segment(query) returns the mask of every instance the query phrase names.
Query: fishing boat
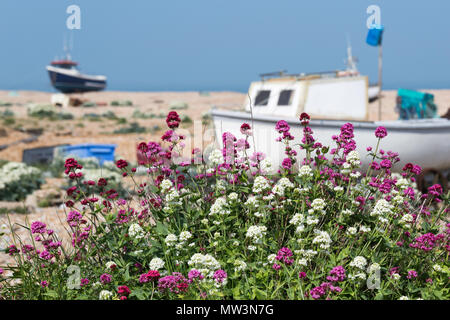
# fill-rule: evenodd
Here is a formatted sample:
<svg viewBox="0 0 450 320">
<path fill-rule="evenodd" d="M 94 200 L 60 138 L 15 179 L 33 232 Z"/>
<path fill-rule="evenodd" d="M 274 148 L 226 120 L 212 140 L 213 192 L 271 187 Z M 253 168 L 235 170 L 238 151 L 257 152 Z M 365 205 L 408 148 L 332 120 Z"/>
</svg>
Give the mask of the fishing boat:
<svg viewBox="0 0 450 320">
<path fill-rule="evenodd" d="M 106 89 L 107 78 L 103 75 L 90 75 L 82 73 L 77 69 L 78 63 L 72 60 L 68 53 L 64 59 L 52 61 L 50 65 L 46 67 L 49 75 L 52 86 L 57 90 L 63 93 L 79 93 L 93 91 L 100 91 Z"/>
<path fill-rule="evenodd" d="M 371 45 L 379 47 L 379 77 L 377 85 L 370 86 L 367 76 L 360 75 L 356 67 L 356 62 L 348 45 L 347 54 L 347 68 L 341 71 L 319 72 L 308 74 L 288 74 L 284 71 L 272 73 L 262 74 L 260 80 L 251 83 L 242 111 L 222 110 L 215 108 L 211 111 L 217 140 L 220 145 L 223 132 L 230 132 L 237 137 L 241 136 L 240 125 L 245 122 L 252 126 L 253 138 L 248 140 L 252 149 L 265 153 L 272 161 L 277 169 L 285 157 L 283 144 L 275 141 L 279 134 L 274 127 L 279 120 L 286 120 L 292 128 L 291 132 L 295 137 L 292 145 L 301 143 L 301 126 L 298 119 L 300 114 L 304 112 L 311 116 L 310 124 L 315 140 L 326 146 L 336 146 L 331 136 L 339 134 L 341 126 L 348 122 L 354 125 L 354 137 L 364 170 L 371 164 L 371 158 L 367 157 L 367 147 L 375 148 L 377 141 L 373 131 L 379 126 L 385 126 L 389 135 L 381 141 L 381 148 L 386 151 L 398 152 L 401 162 L 393 167 L 394 172 L 401 170 L 404 164 L 409 162 L 422 166 L 424 173 L 431 173 L 433 179 L 445 187 L 448 180 L 450 165 L 450 120 L 435 115 L 425 119 L 421 111 L 417 119 L 382 121 L 381 116 L 381 99 L 379 99 L 378 121 L 369 121 L 368 102 L 381 96 L 382 50 L 381 42 L 383 26 L 376 26 L 370 30 L 366 42 Z M 425 94 L 413 94 L 420 97 L 429 97 Z M 302 150 L 300 156 L 306 156 Z"/>
<path fill-rule="evenodd" d="M 314 139 L 326 146 L 336 146 L 331 136 L 340 134 L 340 128 L 349 121 L 354 127 L 354 137 L 361 160 L 363 170 L 367 169 L 371 162 L 371 158 L 367 156 L 367 147 L 375 148 L 377 141 L 374 133 L 377 126 L 385 126 L 389 135 L 381 141 L 380 148 L 386 151 L 398 152 L 401 164 L 397 164 L 391 169 L 398 172 L 408 162 L 420 165 L 423 170 L 417 181 L 420 189 L 425 193 L 428 186 L 439 182 L 446 190 L 450 175 L 450 120 L 443 118 L 437 118 L 385 121 L 368 121 L 368 79 L 364 76 L 341 77 L 337 75 L 319 74 L 305 75 L 283 75 L 267 80 L 253 82 L 250 86 L 248 95 L 242 111 L 211 109 L 217 143 L 223 147 L 221 138 L 224 132 L 229 132 L 237 137 L 241 137 L 240 128 L 244 122 L 252 126 L 253 137 L 249 141 L 251 149 L 265 153 L 272 163 L 274 169 L 279 168 L 285 156 L 283 144 L 275 141 L 279 134 L 274 128 L 279 120 L 286 120 L 291 127 L 291 132 L 295 137 L 291 145 L 300 144 L 302 136 L 299 116 L 303 111 L 312 116 L 309 124 L 314 133 Z M 304 151 L 296 148 L 302 158 L 306 156 Z"/>
</svg>

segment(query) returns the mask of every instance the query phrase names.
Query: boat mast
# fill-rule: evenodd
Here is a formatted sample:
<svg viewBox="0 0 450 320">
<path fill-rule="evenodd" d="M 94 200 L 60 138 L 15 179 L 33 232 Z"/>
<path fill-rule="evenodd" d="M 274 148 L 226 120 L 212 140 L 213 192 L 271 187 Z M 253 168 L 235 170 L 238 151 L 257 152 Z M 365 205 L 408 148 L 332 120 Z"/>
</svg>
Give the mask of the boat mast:
<svg viewBox="0 0 450 320">
<path fill-rule="evenodd" d="M 358 59 L 352 55 L 352 49 L 350 41 L 348 34 L 347 35 L 347 61 L 346 59 L 347 70 L 353 73 L 358 73 L 357 67 L 356 64 L 358 60 Z"/>
</svg>

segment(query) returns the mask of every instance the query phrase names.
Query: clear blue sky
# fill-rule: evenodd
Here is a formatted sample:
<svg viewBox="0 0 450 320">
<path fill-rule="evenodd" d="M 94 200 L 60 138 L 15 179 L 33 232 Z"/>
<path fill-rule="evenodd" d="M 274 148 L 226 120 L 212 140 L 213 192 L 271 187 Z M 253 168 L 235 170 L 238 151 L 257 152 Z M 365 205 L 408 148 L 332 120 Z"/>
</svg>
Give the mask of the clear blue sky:
<svg viewBox="0 0 450 320">
<path fill-rule="evenodd" d="M 27 89 L 52 91 L 45 67 L 57 54 L 61 56 L 64 36 L 73 33 L 74 43 L 72 57 L 79 62 L 82 70 L 92 74 L 104 74 L 108 76 L 108 90 L 152 91 L 167 90 L 221 90 L 246 91 L 250 81 L 257 79 L 260 73 L 285 69 L 291 72 L 310 72 L 343 68 L 346 54 L 346 34 L 349 34 L 355 55 L 359 58 L 359 70 L 373 82 L 377 81 L 377 49 L 365 44 L 367 7 L 373 3 L 381 7 L 381 23 L 385 25 L 384 48 L 384 88 L 450 88 L 450 30 L 448 19 L 450 12 L 450 1 L 444 0 L 341 0 L 276 0 L 132 0 L 122 1 L 100 0 L 0 0 L 0 89 Z M 71 3 L 81 7 L 81 30 L 68 31 L 66 27 L 66 9 Z"/>
</svg>

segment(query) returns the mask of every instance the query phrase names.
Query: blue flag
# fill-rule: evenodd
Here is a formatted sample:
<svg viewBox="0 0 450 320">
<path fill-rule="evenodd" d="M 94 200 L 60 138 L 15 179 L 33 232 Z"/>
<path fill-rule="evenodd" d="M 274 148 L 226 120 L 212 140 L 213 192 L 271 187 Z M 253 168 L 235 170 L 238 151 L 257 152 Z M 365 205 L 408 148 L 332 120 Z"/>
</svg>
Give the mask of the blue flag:
<svg viewBox="0 0 450 320">
<path fill-rule="evenodd" d="M 384 28 L 384 26 L 380 25 L 372 25 L 372 26 L 369 30 L 366 41 L 367 43 L 368 44 L 372 46 L 377 46 L 381 45 L 382 41 L 382 36 Z"/>
</svg>

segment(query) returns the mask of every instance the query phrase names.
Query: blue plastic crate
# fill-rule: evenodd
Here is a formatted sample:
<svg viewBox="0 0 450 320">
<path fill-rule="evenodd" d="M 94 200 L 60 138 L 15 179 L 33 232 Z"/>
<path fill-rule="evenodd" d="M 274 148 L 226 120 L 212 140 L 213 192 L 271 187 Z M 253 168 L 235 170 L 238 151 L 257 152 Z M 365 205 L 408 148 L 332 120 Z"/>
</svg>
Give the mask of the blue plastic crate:
<svg viewBox="0 0 450 320">
<path fill-rule="evenodd" d="M 373 25 L 371 29 L 370 28 L 366 40 L 367 44 L 374 46 L 378 46 L 381 44 L 382 40 L 382 36 L 384 28 L 383 26 L 379 25 Z"/>
<path fill-rule="evenodd" d="M 77 145 L 73 145 L 61 147 L 61 152 L 66 155 L 73 155 L 82 158 L 94 157 L 98 159 L 101 166 L 105 161 L 114 161 L 114 156 L 116 145 L 112 144 L 79 144 Z"/>
</svg>

